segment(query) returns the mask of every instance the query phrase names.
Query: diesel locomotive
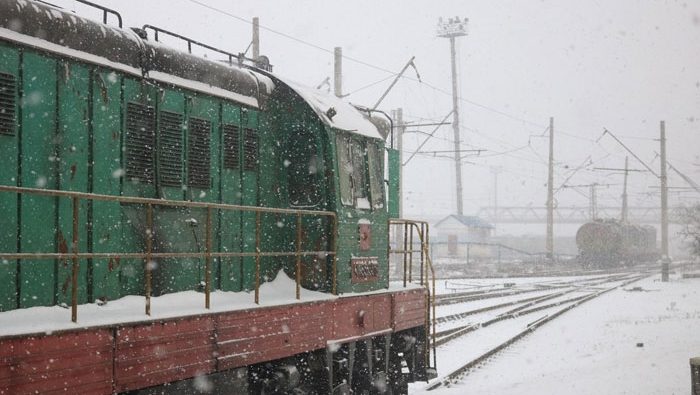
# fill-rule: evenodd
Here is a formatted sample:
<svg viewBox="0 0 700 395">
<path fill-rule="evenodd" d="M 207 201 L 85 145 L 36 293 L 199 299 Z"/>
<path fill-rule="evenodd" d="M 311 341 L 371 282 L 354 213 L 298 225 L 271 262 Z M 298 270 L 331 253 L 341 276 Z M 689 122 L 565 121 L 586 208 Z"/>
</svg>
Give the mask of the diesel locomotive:
<svg viewBox="0 0 700 395">
<path fill-rule="evenodd" d="M 378 113 L 353 106 L 333 96 L 289 82 L 273 73 L 269 62 L 224 51 L 152 25 L 126 30 L 117 12 L 83 0 L 104 16 L 99 23 L 47 3 L 27 0 L 0 0 L 0 207 L 0 323 L 0 376 L 0 394 L 41 393 L 305 393 L 406 393 L 408 382 L 429 379 L 435 372 L 429 261 L 427 223 L 396 219 L 398 152 L 392 147 L 390 125 Z M 156 301 L 173 294 L 201 298 L 201 311 L 162 316 Z M 143 304 L 130 318 L 91 322 L 90 314 L 136 296 Z M 260 288 L 280 276 L 288 278 L 290 300 L 266 304 Z M 393 251 L 389 241 L 392 226 L 412 240 L 420 240 L 420 251 Z M 392 261 L 403 263 L 404 282 L 397 286 L 389 282 L 391 254 L 408 254 Z M 221 294 L 240 294 L 251 302 L 243 308 L 216 304 Z M 40 329 L 7 329 L 27 312 L 38 319 Z M 64 312 L 68 327 L 40 321 L 57 309 Z M 200 46 L 224 60 L 220 61 L 192 55 L 191 48 Z M 181 51 L 161 43 L 165 35 L 181 41 L 190 50 Z"/>
</svg>

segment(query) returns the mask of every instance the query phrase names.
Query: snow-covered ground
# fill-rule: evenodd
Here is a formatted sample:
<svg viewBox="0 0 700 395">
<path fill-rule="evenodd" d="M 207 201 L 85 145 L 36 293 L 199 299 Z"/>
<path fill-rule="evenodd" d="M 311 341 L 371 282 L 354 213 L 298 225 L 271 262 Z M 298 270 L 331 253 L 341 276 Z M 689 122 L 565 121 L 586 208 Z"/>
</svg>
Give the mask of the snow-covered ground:
<svg viewBox="0 0 700 395">
<path fill-rule="evenodd" d="M 543 326 L 517 343 L 507 348 L 465 377 L 462 382 L 450 388 L 441 388 L 427 392 L 424 384 L 411 385 L 411 394 L 522 394 L 526 395 L 559 394 L 688 394 L 690 387 L 689 358 L 700 356 L 700 279 L 683 279 L 673 275 L 670 282 L 661 283 L 660 276 L 656 275 L 624 287 L 628 290 L 641 286 L 643 291 L 629 291 L 618 289 L 579 306 Z M 438 350 L 438 371 L 442 376 L 450 372 L 440 370 L 442 366 L 458 366 L 469 347 L 476 348 L 494 336 L 501 336 L 499 328 L 495 326 L 490 334 L 490 327 L 479 330 Z"/>
</svg>

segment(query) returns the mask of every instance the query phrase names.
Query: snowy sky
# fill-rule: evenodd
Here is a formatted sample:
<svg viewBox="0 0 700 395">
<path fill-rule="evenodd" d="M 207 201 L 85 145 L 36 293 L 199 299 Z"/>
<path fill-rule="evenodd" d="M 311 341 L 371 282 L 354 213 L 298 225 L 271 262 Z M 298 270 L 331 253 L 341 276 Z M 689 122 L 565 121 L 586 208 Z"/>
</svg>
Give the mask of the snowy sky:
<svg viewBox="0 0 700 395">
<path fill-rule="evenodd" d="M 599 190 L 599 205 L 620 205 L 622 175 L 591 170 L 595 167 L 623 167 L 625 151 L 608 136 L 599 139 L 605 127 L 617 135 L 645 161 L 658 170 L 659 120 L 666 120 L 669 162 L 696 181 L 700 181 L 700 52 L 700 1 L 552 1 L 480 0 L 470 1 L 362 1 L 158 0 L 98 0 L 102 4 L 120 10 L 127 26 L 156 25 L 235 52 L 243 52 L 251 41 L 251 19 L 258 15 L 261 25 L 261 53 L 269 56 L 277 74 L 314 87 L 333 74 L 333 47 L 341 46 L 345 55 L 343 89 L 352 103 L 372 105 L 389 85 L 393 75 L 413 56 L 423 82 L 419 83 L 412 68 L 379 107 L 386 111 L 402 106 L 406 120 L 417 122 L 439 121 L 452 109 L 448 39 L 435 37 L 438 17 L 469 17 L 469 35 L 458 40 L 463 149 L 486 149 L 480 156 L 464 158 L 465 214 L 494 204 L 494 167 L 499 168 L 498 199 L 500 206 L 545 205 L 547 141 L 544 135 L 550 116 L 555 117 L 555 186 L 559 186 L 589 156 L 592 161 L 574 174 L 568 184 L 612 184 Z M 438 218 L 454 211 L 454 163 L 450 158 L 419 155 L 406 165 L 404 180 L 407 199 L 405 211 L 408 215 Z M 649 174 L 638 173 L 631 175 L 631 205 L 658 205 L 657 180 Z M 587 206 L 588 188 L 562 190 L 556 196 L 557 204 Z M 450 126 L 443 126 L 423 151 L 453 150 L 453 133 Z M 406 157 L 425 139 L 425 134 L 411 133 L 404 138 Z M 699 193 L 671 194 L 671 204 L 699 201 Z M 59 4 L 88 15 L 71 0 L 55 0 Z M 670 186 L 686 186 L 680 178 L 671 174 Z M 408 128 L 430 133 L 433 127 Z M 631 168 L 643 168 L 631 158 Z"/>
</svg>

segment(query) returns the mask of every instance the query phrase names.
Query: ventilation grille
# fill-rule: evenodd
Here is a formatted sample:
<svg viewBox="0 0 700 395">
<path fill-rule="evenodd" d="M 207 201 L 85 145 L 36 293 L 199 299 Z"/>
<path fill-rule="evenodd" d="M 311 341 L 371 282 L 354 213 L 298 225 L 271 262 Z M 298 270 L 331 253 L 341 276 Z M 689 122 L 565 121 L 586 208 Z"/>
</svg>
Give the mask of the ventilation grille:
<svg viewBox="0 0 700 395">
<path fill-rule="evenodd" d="M 126 173 L 127 179 L 144 183 L 152 184 L 154 180 L 154 156 L 155 134 L 155 117 L 154 108 L 136 103 L 128 103 L 127 108 L 126 133 Z"/>
<path fill-rule="evenodd" d="M 178 187 L 182 186 L 182 161 L 183 145 L 182 141 L 183 119 L 183 115 L 171 112 L 160 111 L 159 138 L 159 174 L 161 185 L 165 186 Z"/>
<path fill-rule="evenodd" d="M 232 169 L 237 169 L 239 166 L 240 155 L 239 154 L 239 129 L 236 125 L 226 124 L 223 127 L 224 149 L 224 156 L 223 160 L 225 168 Z"/>
<path fill-rule="evenodd" d="M 258 163 L 259 139 L 258 134 L 255 130 L 249 129 L 245 129 L 244 150 L 244 170 L 257 170 Z"/>
<path fill-rule="evenodd" d="M 211 122 L 207 120 L 194 118 L 190 118 L 188 130 L 188 158 L 187 162 L 188 180 L 188 186 L 193 187 L 208 189 L 210 188 L 210 165 L 211 161 L 210 144 Z"/>
<path fill-rule="evenodd" d="M 11 136 L 15 134 L 16 116 L 16 80 L 14 76 L 10 74 L 0 73 L 0 135 L 9 135 Z"/>
</svg>

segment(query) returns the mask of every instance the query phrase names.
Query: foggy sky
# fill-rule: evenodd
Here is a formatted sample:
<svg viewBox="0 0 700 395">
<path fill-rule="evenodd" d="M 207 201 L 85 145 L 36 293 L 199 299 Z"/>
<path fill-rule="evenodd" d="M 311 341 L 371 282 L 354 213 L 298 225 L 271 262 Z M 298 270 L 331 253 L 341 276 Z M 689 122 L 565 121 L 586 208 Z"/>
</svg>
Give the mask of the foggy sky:
<svg viewBox="0 0 700 395">
<path fill-rule="evenodd" d="M 423 83 L 417 83 L 415 72 L 410 68 L 379 108 L 388 111 L 401 106 L 408 121 L 438 121 L 452 109 L 448 40 L 435 35 L 438 17 L 469 17 L 469 35 L 458 39 L 463 149 L 485 149 L 480 156 L 469 157 L 463 168 L 465 209 L 467 215 L 494 203 L 492 166 L 500 168 L 498 198 L 500 206 L 545 205 L 547 142 L 545 131 L 551 115 L 555 120 L 555 186 L 559 186 L 588 155 L 593 161 L 571 178 L 569 184 L 616 184 L 599 190 L 599 205 L 620 205 L 622 175 L 591 170 L 595 167 L 623 167 L 625 151 L 607 136 L 597 141 L 607 127 L 656 170 L 660 119 L 667 121 L 668 161 L 699 183 L 700 105 L 700 2 L 682 1 L 417 1 L 316 1 L 98 0 L 121 12 L 127 26 L 156 25 L 235 52 L 243 52 L 251 40 L 251 25 L 241 21 L 261 17 L 261 53 L 269 56 L 277 74 L 313 87 L 333 74 L 333 47 L 342 46 L 345 55 L 343 89 L 352 103 L 372 105 L 390 84 L 392 75 L 381 69 L 398 72 L 413 55 Z M 405 166 L 406 215 L 438 218 L 455 211 L 453 160 L 419 155 Z M 630 205 L 658 205 L 658 182 L 651 174 L 635 173 L 630 179 Z M 453 150 L 451 126 L 443 126 L 422 150 Z M 587 188 L 557 192 L 557 204 L 587 206 Z M 407 134 L 404 141 L 405 159 L 424 140 L 425 134 Z M 670 196 L 671 204 L 696 202 L 700 195 L 687 193 Z M 670 173 L 670 186 L 686 186 L 680 178 Z M 75 2 L 56 0 L 58 4 L 76 10 Z M 204 8 L 199 1 L 231 15 Z M 643 168 L 630 158 L 630 168 Z M 381 80 L 386 80 L 368 88 L 356 90 Z M 432 126 L 419 129 L 431 133 Z"/>
</svg>

